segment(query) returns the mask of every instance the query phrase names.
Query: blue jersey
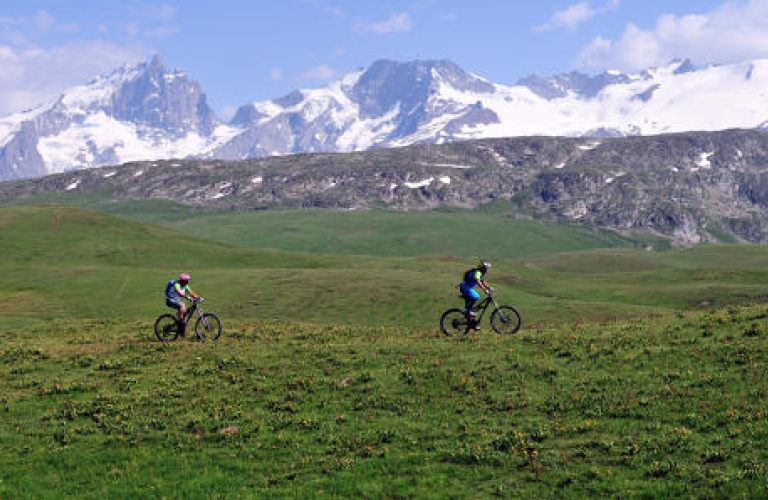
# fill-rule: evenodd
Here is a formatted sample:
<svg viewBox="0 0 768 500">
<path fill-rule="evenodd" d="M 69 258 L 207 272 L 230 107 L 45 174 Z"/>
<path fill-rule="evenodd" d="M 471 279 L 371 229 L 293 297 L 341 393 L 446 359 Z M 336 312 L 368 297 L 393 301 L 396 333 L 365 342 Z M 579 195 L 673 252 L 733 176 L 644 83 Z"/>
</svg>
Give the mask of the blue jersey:
<svg viewBox="0 0 768 500">
<path fill-rule="evenodd" d="M 473 288 L 477 285 L 479 281 L 483 279 L 484 275 L 480 269 L 471 269 L 465 273 L 464 278 L 463 285 L 469 288 Z"/>
<path fill-rule="evenodd" d="M 180 300 L 183 295 L 187 295 L 188 291 L 188 285 L 181 286 L 178 280 L 172 280 L 167 283 L 165 290 L 165 295 L 167 299 L 172 300 Z"/>
</svg>

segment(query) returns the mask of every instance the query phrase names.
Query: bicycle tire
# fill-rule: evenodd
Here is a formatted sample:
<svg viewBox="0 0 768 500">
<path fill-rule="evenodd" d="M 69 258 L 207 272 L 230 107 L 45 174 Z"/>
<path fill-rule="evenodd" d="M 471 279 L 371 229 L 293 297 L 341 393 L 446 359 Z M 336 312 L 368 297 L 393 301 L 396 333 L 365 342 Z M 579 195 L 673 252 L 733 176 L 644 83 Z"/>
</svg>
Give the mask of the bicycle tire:
<svg viewBox="0 0 768 500">
<path fill-rule="evenodd" d="M 440 321 L 440 327 L 443 334 L 450 337 L 454 337 L 466 335 L 470 328 L 465 312 L 459 309 L 449 309 L 442 314 Z"/>
<path fill-rule="evenodd" d="M 157 318 L 154 328 L 155 336 L 162 342 L 166 342 L 175 341 L 180 334 L 180 328 L 178 320 L 174 315 L 168 314 L 163 314 Z"/>
<path fill-rule="evenodd" d="M 222 332 L 222 325 L 220 319 L 214 313 L 205 313 L 200 316 L 195 324 L 195 334 L 199 340 L 205 340 L 209 339 L 213 340 L 217 340 L 220 336 Z"/>
<path fill-rule="evenodd" d="M 515 334 L 520 329 L 522 321 L 519 312 L 514 308 L 510 306 L 501 306 L 494 310 L 490 319 L 492 329 L 498 334 L 508 335 Z"/>
</svg>

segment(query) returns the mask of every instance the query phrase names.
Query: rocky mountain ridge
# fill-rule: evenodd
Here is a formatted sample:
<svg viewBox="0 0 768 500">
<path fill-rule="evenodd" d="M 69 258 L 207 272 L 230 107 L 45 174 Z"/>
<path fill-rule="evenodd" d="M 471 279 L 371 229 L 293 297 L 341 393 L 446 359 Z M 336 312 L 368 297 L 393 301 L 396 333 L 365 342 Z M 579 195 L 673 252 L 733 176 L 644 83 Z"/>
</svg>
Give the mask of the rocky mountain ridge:
<svg viewBox="0 0 768 500">
<path fill-rule="evenodd" d="M 305 154 L 238 161 L 190 159 L 185 160 L 134 162 L 125 165 L 76 171 L 29 180 L 0 183 L 0 201 L 103 199 L 105 203 L 116 200 L 162 198 L 213 210 L 256 210 L 276 208 L 303 208 L 424 210 L 440 207 L 478 207 L 494 201 L 502 204 L 511 216 L 570 222 L 632 234 L 646 232 L 665 237 L 682 246 L 707 241 L 768 243 L 768 134 L 743 129 L 718 132 L 672 134 L 605 139 L 542 137 L 470 140 L 441 145 L 427 144 L 340 154 Z"/>
</svg>

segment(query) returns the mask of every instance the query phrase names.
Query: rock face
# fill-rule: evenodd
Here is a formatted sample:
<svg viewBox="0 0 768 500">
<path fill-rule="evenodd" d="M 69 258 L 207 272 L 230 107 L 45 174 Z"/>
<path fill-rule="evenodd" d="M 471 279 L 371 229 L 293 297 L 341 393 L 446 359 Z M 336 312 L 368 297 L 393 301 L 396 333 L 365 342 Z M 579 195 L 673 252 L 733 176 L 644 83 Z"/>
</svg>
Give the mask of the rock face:
<svg viewBox="0 0 768 500">
<path fill-rule="evenodd" d="M 53 103 L 0 120 L 0 180 L 30 177 L 80 168 L 117 163 L 136 158 L 151 158 L 185 157 L 203 152 L 216 145 L 217 136 L 225 136 L 229 127 L 220 123 L 208 105 L 200 86 L 181 72 L 167 70 L 158 55 L 151 60 L 137 66 L 120 68 L 85 85 L 71 89 Z"/>
<path fill-rule="evenodd" d="M 605 139 L 533 137 L 465 141 L 441 145 L 426 144 L 341 154 L 308 154 L 236 161 L 190 159 L 181 161 L 139 162 L 0 184 L 0 202 L 45 195 L 45 199 L 101 196 L 109 200 L 162 198 L 216 210 L 243 210 L 309 207 L 347 209 L 389 208 L 399 210 L 419 210 L 447 206 L 472 208 L 495 201 L 516 216 L 575 223 L 611 229 L 627 234 L 648 233 L 664 236 L 681 246 L 706 241 L 746 241 L 768 244 L 768 134 L 756 131 L 735 130 L 711 133 L 690 133 Z"/>
<path fill-rule="evenodd" d="M 492 94 L 496 87 L 484 79 L 468 73 L 450 61 L 416 61 L 407 63 L 379 60 L 366 69 L 354 72 L 322 89 L 297 91 L 272 101 L 249 104 L 240 108 L 230 124 L 243 127 L 243 133 L 206 156 L 214 158 L 235 159 L 290 153 L 347 151 L 363 150 L 402 142 L 406 144 L 420 142 L 415 136 L 441 121 L 436 135 L 425 142 L 438 142 L 439 137 L 451 138 L 460 128 L 499 122 L 499 117 L 477 100 L 470 103 L 461 103 L 439 97 L 446 90 L 476 94 Z"/>
<path fill-rule="evenodd" d="M 428 143 L 437 144 L 468 139 L 541 135 L 552 136 L 610 138 L 698 130 L 716 131 L 731 128 L 768 129 L 768 59 L 697 69 L 687 61 L 676 61 L 667 66 L 633 74 L 607 72 L 593 76 L 573 72 L 548 78 L 529 76 L 511 87 L 492 83 L 446 60 L 399 62 L 381 60 L 318 89 L 297 90 L 281 98 L 242 106 L 228 125 L 218 121 L 198 84 L 180 71 L 169 71 L 158 56 L 145 63 L 118 69 L 83 86 L 73 88 L 49 105 L 0 119 L 0 181 L 131 161 L 189 158 L 237 160 L 287 154 L 318 152 L 345 152 Z"/>
<path fill-rule="evenodd" d="M 211 134 L 219 123 L 215 115 L 208 105 L 205 97 L 198 83 L 188 78 L 181 72 L 169 72 L 164 66 L 159 56 L 155 56 L 134 78 L 125 80 L 113 94 L 110 103 L 102 108 L 107 114 L 120 121 L 129 122 L 150 128 L 158 129 L 174 137 L 183 137 L 191 133 L 198 133 L 206 136 Z"/>
</svg>

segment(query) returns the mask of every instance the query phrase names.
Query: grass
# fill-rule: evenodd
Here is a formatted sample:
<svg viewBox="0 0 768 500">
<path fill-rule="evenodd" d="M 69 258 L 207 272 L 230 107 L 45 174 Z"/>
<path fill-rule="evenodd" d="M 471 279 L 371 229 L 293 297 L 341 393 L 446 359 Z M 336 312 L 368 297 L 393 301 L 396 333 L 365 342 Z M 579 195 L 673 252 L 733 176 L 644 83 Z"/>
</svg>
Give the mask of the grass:
<svg viewBox="0 0 768 500">
<path fill-rule="evenodd" d="M 515 218 L 508 203 L 495 202 L 476 210 L 448 209 L 421 212 L 306 210 L 274 210 L 250 212 L 212 212 L 166 200 L 135 200 L 111 201 L 103 197 L 69 194 L 62 197 L 60 202 L 155 224 L 163 224 L 195 237 L 243 246 L 281 251 L 336 255 L 362 255 L 394 257 L 444 254 L 476 258 L 481 255 L 490 258 L 508 258 L 601 248 L 650 246 L 662 248 L 669 245 L 666 241 L 647 235 L 622 236 L 614 232 L 565 223 L 549 223 Z M 38 197 L 23 202 L 40 202 Z"/>
<path fill-rule="evenodd" d="M 0 271 L 4 272 L 0 288 L 0 324 L 21 321 L 45 321 L 55 318 L 114 318 L 137 320 L 155 316 L 164 308 L 160 292 L 165 282 L 182 270 L 192 272 L 195 289 L 209 299 L 210 306 L 227 318 L 239 320 L 283 320 L 289 318 L 316 323 L 431 327 L 444 309 L 461 304 L 455 287 L 465 269 L 473 264 L 473 259 L 447 256 L 392 258 L 280 252 L 240 247 L 191 237 L 174 230 L 72 207 L 54 206 L 1 207 L 0 212 Z M 761 246 L 724 246 L 658 253 L 631 249 L 604 249 L 496 261 L 489 278 L 502 302 L 511 302 L 522 311 L 525 323 L 547 323 L 643 315 L 682 308 L 753 302 L 766 295 L 768 252 Z"/>
<path fill-rule="evenodd" d="M 768 289 L 768 249 L 754 245 L 707 246 L 664 252 L 611 248 L 497 259 L 489 279 L 502 302 L 511 302 L 523 313 L 523 330 L 511 338 L 487 331 L 461 339 L 445 339 L 436 330 L 440 312 L 459 303 L 454 286 L 472 259 L 445 255 L 405 257 L 343 256 L 271 251 L 203 240 L 175 230 L 69 206 L 0 207 L 0 447 L 0 497 L 212 496 L 672 496 L 763 497 L 767 495 L 768 425 L 765 377 L 768 354 L 768 313 L 761 303 Z M 182 269 L 193 272 L 194 287 L 208 299 L 206 306 L 223 317 L 226 332 L 220 342 L 159 344 L 151 335 L 152 320 L 163 310 L 161 291 L 165 281 Z"/>
<path fill-rule="evenodd" d="M 60 321 L 5 334 L 0 355 L 0 376 L 4 389 L 0 402 L 4 424 L 0 429 L 0 495 L 5 497 L 204 496 L 516 496 L 673 496 L 764 497 L 768 492 L 765 480 L 768 438 L 766 374 L 768 315 L 763 307 L 733 308 L 719 311 L 658 316 L 644 320 L 528 329 L 511 338 L 484 333 L 457 340 L 441 338 L 433 329 L 354 327 L 281 322 L 231 323 L 222 341 L 202 344 L 183 341 L 164 346 L 150 339 L 148 322 Z"/>
</svg>

